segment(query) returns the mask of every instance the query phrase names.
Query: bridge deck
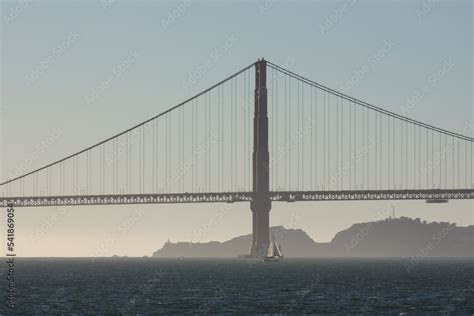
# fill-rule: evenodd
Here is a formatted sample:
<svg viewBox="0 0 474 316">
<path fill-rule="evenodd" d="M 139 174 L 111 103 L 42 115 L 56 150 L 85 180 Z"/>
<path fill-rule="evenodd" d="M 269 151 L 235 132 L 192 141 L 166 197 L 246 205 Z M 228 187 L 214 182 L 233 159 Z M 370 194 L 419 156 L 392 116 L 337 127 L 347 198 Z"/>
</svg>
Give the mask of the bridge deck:
<svg viewBox="0 0 474 316">
<path fill-rule="evenodd" d="M 151 204 L 194 203 L 221 203 L 250 202 L 253 196 L 252 192 L 217 192 L 215 193 L 184 193 L 117 195 L 96 195 L 74 196 L 54 196 L 32 197 L 0 197 L 0 205 L 12 204 L 19 207 L 71 206 L 106 205 Z M 270 199 L 275 202 L 321 201 L 353 201 L 376 200 L 421 200 L 444 199 L 448 200 L 461 199 L 474 199 L 474 189 L 435 189 L 431 190 L 387 190 L 383 191 L 373 190 L 339 191 L 288 191 L 270 192 Z"/>
</svg>

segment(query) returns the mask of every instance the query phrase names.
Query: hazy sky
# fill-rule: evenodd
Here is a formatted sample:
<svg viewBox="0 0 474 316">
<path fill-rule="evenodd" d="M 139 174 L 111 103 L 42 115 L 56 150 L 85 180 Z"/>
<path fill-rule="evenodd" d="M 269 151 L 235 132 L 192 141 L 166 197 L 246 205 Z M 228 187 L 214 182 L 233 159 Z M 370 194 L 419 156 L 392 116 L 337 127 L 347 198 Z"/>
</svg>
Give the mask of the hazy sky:
<svg viewBox="0 0 474 316">
<path fill-rule="evenodd" d="M 123 1 L 24 1 L 1 1 L 1 106 L 0 111 L 1 137 L 1 180 L 34 153 L 36 158 L 20 170 L 27 172 L 99 141 L 174 105 L 261 57 L 282 65 L 287 63 L 294 72 L 394 112 L 401 113 L 408 100 L 445 63 L 453 65 L 442 79 L 410 111 L 409 117 L 460 133 L 474 121 L 473 104 L 473 6 L 471 1 L 263 1 Z M 27 208 L 17 210 L 17 254 L 24 256 L 150 255 L 167 240 L 225 240 L 251 231 L 251 213 L 247 204 L 216 205 L 156 205 L 111 207 Z M 390 202 L 322 202 L 316 203 L 273 204 L 271 224 L 304 229 L 315 241 L 329 241 L 335 233 L 357 222 L 368 221 L 387 216 L 383 211 Z M 421 202 L 397 202 L 396 216 L 420 217 L 429 221 L 449 221 L 464 225 L 474 225 L 473 201 L 452 201 L 448 204 L 428 205 Z M 91 90 L 111 73 L 115 66 L 129 59 L 130 65 L 96 101 L 89 105 L 86 101 Z M 379 50 L 387 50 L 386 56 L 374 65 L 352 86 L 347 83 Z M 203 76 L 189 88 L 189 75 L 209 60 L 214 60 Z M 53 141 L 44 152 L 37 153 L 37 146 L 48 139 Z M 213 50 L 226 47 L 225 52 L 215 61 L 211 56 Z"/>
</svg>

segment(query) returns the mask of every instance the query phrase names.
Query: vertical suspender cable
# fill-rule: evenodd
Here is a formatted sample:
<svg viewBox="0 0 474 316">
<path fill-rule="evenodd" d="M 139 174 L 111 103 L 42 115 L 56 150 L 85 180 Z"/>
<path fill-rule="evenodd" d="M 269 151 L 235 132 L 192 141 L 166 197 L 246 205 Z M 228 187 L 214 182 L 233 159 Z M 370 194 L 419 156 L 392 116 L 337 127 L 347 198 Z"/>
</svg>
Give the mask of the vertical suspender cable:
<svg viewBox="0 0 474 316">
<path fill-rule="evenodd" d="M 366 143 L 365 151 L 368 152 L 364 155 L 366 160 L 366 170 L 367 184 L 366 182 L 367 188 L 365 189 L 370 189 L 370 173 L 369 162 L 370 158 L 369 149 L 369 138 L 370 126 L 369 113 L 369 109 L 366 109 L 366 125 L 367 123 L 366 131 L 366 135 L 365 139 Z"/>
<path fill-rule="evenodd" d="M 291 78 L 289 78 L 288 83 L 288 158 L 288 189 L 290 190 L 292 189 L 291 184 L 291 180 L 292 176 L 291 171 L 291 164 L 292 166 L 291 159 L 291 145 L 292 147 L 291 141 L 292 143 L 291 136 L 291 108 L 292 110 L 291 103 Z"/>
<path fill-rule="evenodd" d="M 301 140 L 301 136 L 299 133 L 301 132 L 300 121 L 301 117 L 300 115 L 301 111 L 300 106 L 301 108 L 300 99 L 300 81 L 298 80 L 296 81 L 297 99 L 297 113 L 296 117 L 297 125 L 296 134 L 298 138 L 297 141 L 297 153 L 296 157 L 297 163 L 297 176 L 296 189 L 299 190 L 300 188 L 300 156 Z"/>
<path fill-rule="evenodd" d="M 400 120 L 400 160 L 400 178 L 399 189 L 402 189 L 403 187 L 403 166 L 404 168 L 403 161 L 404 160 L 403 153 L 403 132 L 404 130 L 403 121 Z"/>
<path fill-rule="evenodd" d="M 395 189 L 396 189 L 396 160 L 395 158 L 397 150 L 396 149 L 396 120 L 392 118 L 392 145 L 392 170 L 392 188 Z"/>
<path fill-rule="evenodd" d="M 459 139 L 457 139 L 457 153 L 458 151 L 457 159 L 458 157 L 457 164 L 457 178 L 458 182 L 457 184 L 457 188 L 460 188 L 460 146 Z"/>
<path fill-rule="evenodd" d="M 217 178 L 218 178 L 217 185 L 219 191 L 221 191 L 221 156 L 220 158 L 221 144 L 222 135 L 221 126 L 222 122 L 221 119 L 222 104 L 221 99 L 221 86 L 219 86 L 217 92 L 217 118 L 218 116 L 217 125 L 217 132 L 219 136 L 217 143 L 217 171 L 218 169 Z"/>
<path fill-rule="evenodd" d="M 365 183 L 365 178 L 366 172 L 365 168 L 366 162 L 365 164 L 366 156 L 364 153 L 366 146 L 365 144 L 366 140 L 366 134 L 365 129 L 366 131 L 365 113 L 366 109 L 364 107 L 362 110 L 362 142 L 361 140 L 362 145 L 362 149 L 363 149 L 361 153 L 363 155 L 362 164 L 362 189 L 365 190 L 367 189 Z"/>
<path fill-rule="evenodd" d="M 349 102 L 349 150 L 349 163 L 350 161 L 349 168 L 349 190 L 352 190 L 352 175 L 353 171 L 352 168 L 355 168 L 355 163 L 352 161 L 353 157 L 352 140 L 354 132 L 353 133 L 352 126 L 352 106 L 353 106 L 352 102 Z"/>
<path fill-rule="evenodd" d="M 381 116 L 376 111 L 375 116 L 375 168 L 375 189 L 379 190 L 381 185 L 380 178 L 381 180 L 381 167 L 379 171 L 379 167 L 381 164 L 381 156 L 380 154 L 381 150 L 381 146 L 379 146 L 379 142 L 381 142 L 381 125 L 380 118 Z"/>
<path fill-rule="evenodd" d="M 451 186 L 453 190 L 455 187 L 455 171 L 454 173 L 455 167 L 454 169 L 455 163 L 455 151 L 454 136 L 453 136 L 451 141 L 452 145 L 452 178 L 452 182 Z"/>
<path fill-rule="evenodd" d="M 391 147 L 391 118 L 389 117 L 387 117 L 388 135 L 387 157 L 388 155 L 387 160 L 388 180 L 388 185 L 387 187 L 390 191 L 391 187 L 391 150 L 392 152 Z"/>
<path fill-rule="evenodd" d="M 410 188 L 411 177 L 410 177 L 409 173 L 412 161 L 408 160 L 410 159 L 410 147 L 411 149 L 410 142 L 410 136 L 409 138 L 410 130 L 410 124 L 406 124 L 406 170 L 405 177 L 406 177 L 404 190 Z"/>
<path fill-rule="evenodd" d="M 326 161 L 327 151 L 326 142 L 327 142 L 326 138 L 327 130 L 327 118 L 326 109 L 327 105 L 326 102 L 327 97 L 327 93 L 325 90 L 323 93 L 323 189 L 326 189 L 327 183 L 326 175 L 327 171 Z"/>
<path fill-rule="evenodd" d="M 318 130 L 319 124 L 320 126 L 318 119 L 319 118 L 318 111 L 318 92 L 317 88 L 314 88 L 315 96 L 315 115 L 313 123 L 315 123 L 313 125 L 315 136 L 315 150 L 314 155 L 315 163 L 314 161 L 315 167 L 315 188 L 318 189 L 318 182 L 319 184 L 318 177 L 318 167 L 319 161 L 318 157 L 319 153 L 318 148 L 318 139 L 319 135 Z"/>
<path fill-rule="evenodd" d="M 326 160 L 327 164 L 326 181 L 327 189 L 330 190 L 331 188 L 330 173 L 331 175 L 331 114 L 331 96 L 328 92 L 327 97 L 326 123 L 326 130 L 327 128 L 326 135 L 327 155 Z"/>
<path fill-rule="evenodd" d="M 233 118 L 234 114 L 234 82 L 233 78 L 230 82 L 230 139 L 229 143 L 230 147 L 230 187 L 228 187 L 232 190 L 234 178 L 234 146 L 234 122 Z"/>
<path fill-rule="evenodd" d="M 340 156 L 339 154 L 339 179 L 340 181 L 339 190 L 343 190 L 344 178 L 343 167 L 344 145 L 344 135 L 343 131 L 344 123 L 344 99 L 340 98 L 339 111 L 340 115 L 339 134 Z"/>
<path fill-rule="evenodd" d="M 243 149 L 244 156 L 242 160 L 244 163 L 244 183 L 247 190 L 251 191 L 248 182 L 249 174 L 248 165 L 248 161 L 250 161 L 250 155 L 248 149 L 250 145 L 248 141 L 248 135 L 250 132 L 250 127 L 248 123 L 248 112 L 250 112 L 251 108 L 249 89 L 248 76 L 248 70 L 244 74 L 244 95 L 246 107 L 245 108 L 243 123 L 244 123 L 244 151 Z"/>
<path fill-rule="evenodd" d="M 275 122 L 276 126 L 275 141 L 275 153 L 276 157 L 275 158 L 274 163 L 272 166 L 275 171 L 275 181 L 273 190 L 277 190 L 278 185 L 279 181 L 278 172 L 279 174 L 279 160 L 278 162 L 279 156 L 279 117 L 278 113 L 279 111 L 279 106 L 278 97 L 279 89 L 278 78 L 279 74 L 277 71 L 275 74 L 275 85 L 271 87 L 274 91 L 275 107 Z"/>
<path fill-rule="evenodd" d="M 313 167 L 314 163 L 313 158 L 313 139 L 314 129 L 312 124 L 311 124 L 310 149 L 310 190 L 314 190 L 313 185 L 313 178 L 314 174 Z M 314 120 L 314 116 L 313 99 L 313 95 L 314 87 L 310 87 L 310 112 L 311 122 L 315 121 Z"/>
<path fill-rule="evenodd" d="M 339 140 L 339 102 L 340 98 L 336 97 L 336 111 L 335 115 L 336 119 L 336 131 L 335 135 L 336 139 L 335 144 L 336 142 L 336 150 L 335 171 L 335 177 L 334 181 L 336 185 L 336 189 L 338 189 L 339 185 L 340 176 L 339 163 L 339 154 L 340 156 L 339 149 L 340 145 Z"/>
<path fill-rule="evenodd" d="M 305 183 L 304 178 L 305 180 L 305 174 L 304 169 L 305 171 L 305 167 L 304 160 L 305 162 L 304 155 L 304 149 L 306 142 L 305 143 L 306 136 L 306 132 L 305 125 L 304 120 L 305 122 L 305 113 L 304 109 L 305 105 L 304 100 L 304 84 L 302 84 L 301 87 L 301 91 L 302 95 L 301 99 L 302 105 L 302 112 L 301 121 L 302 127 L 301 136 L 302 140 L 301 157 L 301 164 L 302 164 L 301 168 L 302 172 L 301 174 L 302 178 L 301 189 L 305 191 Z"/>
</svg>

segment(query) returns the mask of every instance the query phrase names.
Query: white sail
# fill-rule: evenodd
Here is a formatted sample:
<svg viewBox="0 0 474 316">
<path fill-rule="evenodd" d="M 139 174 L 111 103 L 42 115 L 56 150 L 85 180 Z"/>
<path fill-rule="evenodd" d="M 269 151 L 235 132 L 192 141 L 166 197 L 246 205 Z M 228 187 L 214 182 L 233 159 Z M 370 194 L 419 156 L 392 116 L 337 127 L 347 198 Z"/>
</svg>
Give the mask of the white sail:
<svg viewBox="0 0 474 316">
<path fill-rule="evenodd" d="M 273 247 L 274 242 L 272 241 L 271 241 L 268 248 L 267 253 L 267 257 L 273 257 L 274 255 L 274 245 Z"/>
<path fill-rule="evenodd" d="M 273 253 L 274 251 L 274 256 L 282 257 L 281 248 L 276 242 L 275 240 L 274 243 L 274 248 Z"/>
</svg>

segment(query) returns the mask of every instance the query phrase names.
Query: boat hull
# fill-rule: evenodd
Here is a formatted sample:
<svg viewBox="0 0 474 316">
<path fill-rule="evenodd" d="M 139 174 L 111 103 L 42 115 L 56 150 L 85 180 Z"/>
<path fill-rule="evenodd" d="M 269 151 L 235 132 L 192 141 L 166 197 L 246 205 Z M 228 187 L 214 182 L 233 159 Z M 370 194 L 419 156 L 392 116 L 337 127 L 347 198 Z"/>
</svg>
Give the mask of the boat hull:
<svg viewBox="0 0 474 316">
<path fill-rule="evenodd" d="M 267 262 L 278 262 L 283 260 L 283 257 L 266 257 L 262 259 L 264 260 L 262 261 Z"/>
</svg>

